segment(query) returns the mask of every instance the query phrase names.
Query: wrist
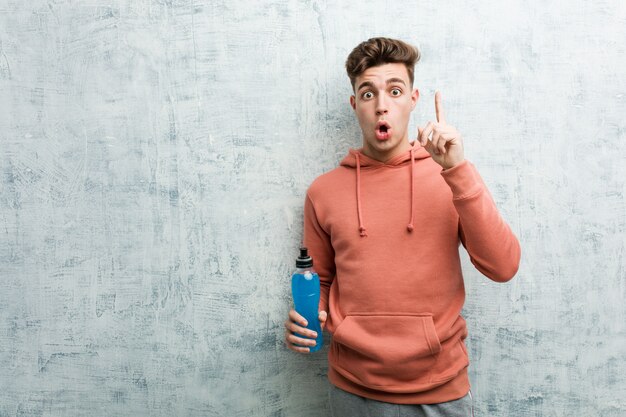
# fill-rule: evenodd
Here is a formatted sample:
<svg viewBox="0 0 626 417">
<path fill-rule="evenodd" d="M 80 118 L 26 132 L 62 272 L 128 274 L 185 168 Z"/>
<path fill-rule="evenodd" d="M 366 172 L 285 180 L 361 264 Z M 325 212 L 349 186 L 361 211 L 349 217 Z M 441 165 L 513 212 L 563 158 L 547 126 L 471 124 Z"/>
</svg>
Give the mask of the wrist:
<svg viewBox="0 0 626 417">
<path fill-rule="evenodd" d="M 457 161 L 448 165 L 444 165 L 443 168 L 444 171 L 447 170 L 451 169 L 458 166 L 466 160 L 464 159 L 459 160 L 461 161 Z"/>
</svg>

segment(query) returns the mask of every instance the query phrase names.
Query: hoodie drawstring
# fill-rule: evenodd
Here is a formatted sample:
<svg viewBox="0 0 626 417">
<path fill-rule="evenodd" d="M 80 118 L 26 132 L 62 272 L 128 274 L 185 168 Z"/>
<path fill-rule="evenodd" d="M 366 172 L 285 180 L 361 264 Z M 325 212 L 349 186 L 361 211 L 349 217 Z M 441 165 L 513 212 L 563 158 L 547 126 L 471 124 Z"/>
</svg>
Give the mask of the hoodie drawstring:
<svg viewBox="0 0 626 417">
<path fill-rule="evenodd" d="M 367 236 L 366 229 L 363 224 L 362 217 L 361 209 L 360 186 L 360 160 L 359 155 L 360 154 L 356 153 L 356 175 L 357 197 L 357 210 L 358 214 L 359 228 L 360 236 L 363 237 Z"/>
<path fill-rule="evenodd" d="M 411 170 L 410 174 L 411 178 L 411 191 L 410 200 L 411 216 L 409 224 L 407 226 L 407 231 L 412 232 L 414 228 L 413 223 L 414 217 L 413 210 L 414 188 L 414 178 L 413 180 L 414 172 L 414 149 L 412 146 L 410 151 L 411 157 Z"/>
<path fill-rule="evenodd" d="M 360 236 L 363 237 L 368 236 L 367 231 L 365 227 L 361 208 L 362 204 L 361 199 L 361 187 L 360 180 L 361 182 L 360 169 L 361 169 L 359 152 L 353 152 L 356 159 L 356 174 L 357 208 Z M 411 161 L 410 176 L 410 220 L 407 226 L 407 230 L 411 233 L 414 229 L 414 196 L 415 192 L 414 175 L 415 155 L 415 151 L 414 147 L 411 147 L 410 152 Z"/>
</svg>

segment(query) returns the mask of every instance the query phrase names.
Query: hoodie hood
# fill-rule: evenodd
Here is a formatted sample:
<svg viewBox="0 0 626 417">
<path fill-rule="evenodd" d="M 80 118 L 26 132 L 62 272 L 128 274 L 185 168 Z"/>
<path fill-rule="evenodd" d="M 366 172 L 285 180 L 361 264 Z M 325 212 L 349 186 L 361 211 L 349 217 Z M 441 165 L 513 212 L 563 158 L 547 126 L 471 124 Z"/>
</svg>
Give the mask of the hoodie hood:
<svg viewBox="0 0 626 417">
<path fill-rule="evenodd" d="M 420 145 L 418 141 L 414 141 L 409 150 L 385 162 L 378 161 L 367 156 L 362 153 L 362 149 L 350 149 L 339 165 L 350 168 L 356 168 L 357 212 L 359 227 L 359 232 L 361 237 L 367 237 L 367 230 L 365 226 L 361 208 L 362 207 L 361 196 L 361 182 L 360 169 L 364 167 L 389 166 L 398 166 L 410 161 L 411 167 L 411 171 L 410 175 L 411 181 L 411 194 L 410 201 L 411 207 L 410 211 L 411 215 L 407 227 L 408 232 L 412 232 L 414 228 L 413 221 L 414 221 L 413 210 L 414 188 L 414 175 L 413 171 L 415 160 L 429 158 L 430 154 Z"/>
</svg>

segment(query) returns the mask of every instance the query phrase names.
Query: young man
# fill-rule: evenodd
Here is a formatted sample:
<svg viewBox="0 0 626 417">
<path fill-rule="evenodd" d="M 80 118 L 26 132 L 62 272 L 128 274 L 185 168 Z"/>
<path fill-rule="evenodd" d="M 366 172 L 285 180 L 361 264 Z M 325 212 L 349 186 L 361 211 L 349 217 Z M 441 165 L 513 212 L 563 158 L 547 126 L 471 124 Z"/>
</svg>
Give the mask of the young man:
<svg viewBox="0 0 626 417">
<path fill-rule="evenodd" d="M 362 129 L 363 145 L 359 150 L 351 149 L 337 168 L 317 178 L 308 189 L 304 206 L 304 245 L 308 248 L 321 281 L 320 322 L 333 335 L 328 351 L 331 412 L 336 416 L 392 415 L 471 416 L 471 396 L 467 370 L 469 359 L 464 341 L 467 336 L 466 323 L 460 314 L 465 296 L 459 253 L 460 243 L 466 248 L 472 263 L 482 274 L 497 282 L 507 281 L 517 273 L 520 259 L 520 243 L 500 215 L 490 194 L 474 166 L 464 158 L 461 134 L 445 120 L 440 92 L 435 95 L 436 122 L 430 121 L 418 129 L 417 141 L 409 142 L 408 121 L 419 97 L 419 91 L 413 88 L 413 69 L 420 56 L 416 48 L 401 41 L 385 38 L 372 38 L 356 47 L 347 58 L 346 67 L 354 92 L 349 101 Z M 285 324 L 287 346 L 296 352 L 307 353 L 310 349 L 293 345 L 313 346 L 315 341 L 296 337 L 293 333 L 316 337 L 306 327 L 304 319 L 292 309 Z"/>
</svg>

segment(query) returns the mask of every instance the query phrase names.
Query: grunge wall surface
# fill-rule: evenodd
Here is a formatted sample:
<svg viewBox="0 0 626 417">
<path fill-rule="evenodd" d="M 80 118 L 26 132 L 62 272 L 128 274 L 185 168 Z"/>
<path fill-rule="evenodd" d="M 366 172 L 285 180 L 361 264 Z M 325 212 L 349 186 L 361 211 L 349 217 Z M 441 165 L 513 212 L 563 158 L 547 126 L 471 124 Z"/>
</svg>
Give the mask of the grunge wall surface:
<svg viewBox="0 0 626 417">
<path fill-rule="evenodd" d="M 0 416 L 327 416 L 326 347 L 316 355 L 302 356 L 285 349 L 283 323 L 291 306 L 289 278 L 301 236 L 303 199 L 307 186 L 317 175 L 334 167 L 349 148 L 360 146 L 360 131 L 347 101 L 351 90 L 342 64 L 355 44 L 373 36 L 399 37 L 418 46 L 423 54 L 415 73 L 421 96 L 410 124 L 411 133 L 434 117 L 434 91 L 441 90 L 448 121 L 463 134 L 467 158 L 478 167 L 501 211 L 522 243 L 523 259 L 518 275 L 508 284 L 495 284 L 474 270 L 462 248 L 467 295 L 464 312 L 469 328 L 470 372 L 477 416 L 503 417 L 558 416 L 626 416 L 626 201 L 626 8 L 622 1 L 348 2 L 281 0 L 200 2 L 187 0 L 29 1 L 2 0 L 0 8 Z"/>
</svg>

